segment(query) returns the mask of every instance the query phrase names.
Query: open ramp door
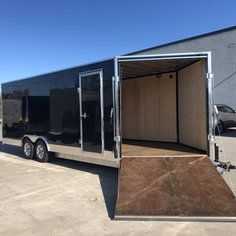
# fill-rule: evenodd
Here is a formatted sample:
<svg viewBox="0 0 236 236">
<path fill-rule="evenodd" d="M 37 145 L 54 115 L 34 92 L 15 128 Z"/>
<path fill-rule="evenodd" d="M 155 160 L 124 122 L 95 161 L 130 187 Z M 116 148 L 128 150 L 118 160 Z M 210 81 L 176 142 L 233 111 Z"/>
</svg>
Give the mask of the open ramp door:
<svg viewBox="0 0 236 236">
<path fill-rule="evenodd" d="M 115 219 L 138 219 L 143 220 L 147 219 L 152 220 L 156 219 L 163 220 L 185 220 L 208 221 L 236 221 L 236 201 L 232 192 L 221 176 L 211 162 L 207 155 L 184 155 L 186 156 L 154 157 L 126 157 L 122 158 L 119 179 L 119 188 L 115 214 Z"/>
</svg>

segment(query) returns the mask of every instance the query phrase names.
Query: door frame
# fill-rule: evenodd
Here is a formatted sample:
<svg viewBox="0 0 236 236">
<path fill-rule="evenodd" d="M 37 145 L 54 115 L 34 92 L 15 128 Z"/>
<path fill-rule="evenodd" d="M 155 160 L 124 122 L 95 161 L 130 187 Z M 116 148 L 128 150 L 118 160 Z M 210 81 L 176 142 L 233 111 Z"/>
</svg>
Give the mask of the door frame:
<svg viewBox="0 0 236 236">
<path fill-rule="evenodd" d="M 214 82 L 214 78 L 212 70 L 212 59 L 211 52 L 199 52 L 181 53 L 159 54 L 150 54 L 136 55 L 118 56 L 114 58 L 114 99 L 115 97 L 114 105 L 114 111 L 115 135 L 114 140 L 116 144 L 116 156 L 121 160 L 122 146 L 121 148 L 122 134 L 122 116 L 121 105 L 122 95 L 121 97 L 122 89 L 122 83 L 120 65 L 122 63 L 136 61 L 152 61 L 176 59 L 206 59 L 206 94 L 206 104 L 207 112 L 206 110 L 207 134 L 207 141 L 208 149 L 207 151 L 210 157 L 214 158 L 214 148 L 215 136 L 213 130 L 214 130 L 213 113 L 214 99 L 213 92 Z"/>
<path fill-rule="evenodd" d="M 79 95 L 80 117 L 80 138 L 81 152 L 83 152 L 83 119 L 82 112 L 83 114 L 82 97 L 82 89 L 81 82 L 82 78 L 88 76 L 97 75 L 98 73 L 100 80 L 100 101 L 101 119 L 101 154 L 104 154 L 104 148 L 105 150 L 104 143 L 104 107 L 103 88 L 103 71 L 102 69 L 98 69 L 98 70 L 87 71 L 79 73 Z"/>
</svg>

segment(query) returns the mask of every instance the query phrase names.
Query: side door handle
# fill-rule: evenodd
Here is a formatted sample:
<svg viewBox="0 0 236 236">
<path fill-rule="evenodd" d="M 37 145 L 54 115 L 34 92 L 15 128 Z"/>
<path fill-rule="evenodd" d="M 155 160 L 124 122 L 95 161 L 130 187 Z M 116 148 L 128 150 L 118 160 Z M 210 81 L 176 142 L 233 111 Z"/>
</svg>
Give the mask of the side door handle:
<svg viewBox="0 0 236 236">
<path fill-rule="evenodd" d="M 81 118 L 85 118 L 85 119 L 89 117 L 90 116 L 85 113 L 81 115 Z"/>
</svg>

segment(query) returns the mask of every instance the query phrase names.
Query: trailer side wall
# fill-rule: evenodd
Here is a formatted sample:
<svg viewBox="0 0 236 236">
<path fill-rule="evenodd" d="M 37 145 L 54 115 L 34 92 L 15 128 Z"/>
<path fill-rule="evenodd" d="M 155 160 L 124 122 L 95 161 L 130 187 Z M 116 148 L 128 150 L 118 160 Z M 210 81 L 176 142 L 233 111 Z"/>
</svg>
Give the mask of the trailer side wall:
<svg viewBox="0 0 236 236">
<path fill-rule="evenodd" d="M 114 60 L 110 60 L 84 66 L 77 67 L 61 71 L 12 82 L 2 84 L 3 112 L 3 138 L 20 139 L 26 134 L 45 136 L 50 144 L 73 146 L 80 147 L 80 120 L 79 95 L 77 91 L 79 84 L 79 73 L 89 71 L 102 69 L 103 73 L 104 119 L 104 136 L 105 150 L 112 150 L 113 146 L 113 126 L 110 114 L 113 106 L 112 91 L 112 77 L 114 74 Z"/>
</svg>

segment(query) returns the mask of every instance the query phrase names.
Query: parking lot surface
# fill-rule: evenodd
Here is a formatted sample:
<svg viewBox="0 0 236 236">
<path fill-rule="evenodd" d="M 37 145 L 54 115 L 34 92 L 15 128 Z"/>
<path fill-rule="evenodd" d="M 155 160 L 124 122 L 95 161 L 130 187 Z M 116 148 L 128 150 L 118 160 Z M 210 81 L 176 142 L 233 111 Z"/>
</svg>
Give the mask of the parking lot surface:
<svg viewBox="0 0 236 236">
<path fill-rule="evenodd" d="M 140 221 L 117 221 L 110 219 L 113 217 L 117 191 L 117 186 L 118 172 L 116 169 L 61 159 L 56 159 L 50 163 L 41 163 L 31 160 L 22 159 L 20 148 L 4 145 L 0 147 L 0 235 L 172 235 L 215 235 L 236 235 L 236 223 L 202 222 Z M 236 130 L 233 129 L 216 138 L 220 145 L 222 160 L 228 160 L 236 165 Z M 236 184 L 236 170 L 232 170 L 230 175 L 225 173 L 224 177 L 231 187 Z"/>
</svg>

